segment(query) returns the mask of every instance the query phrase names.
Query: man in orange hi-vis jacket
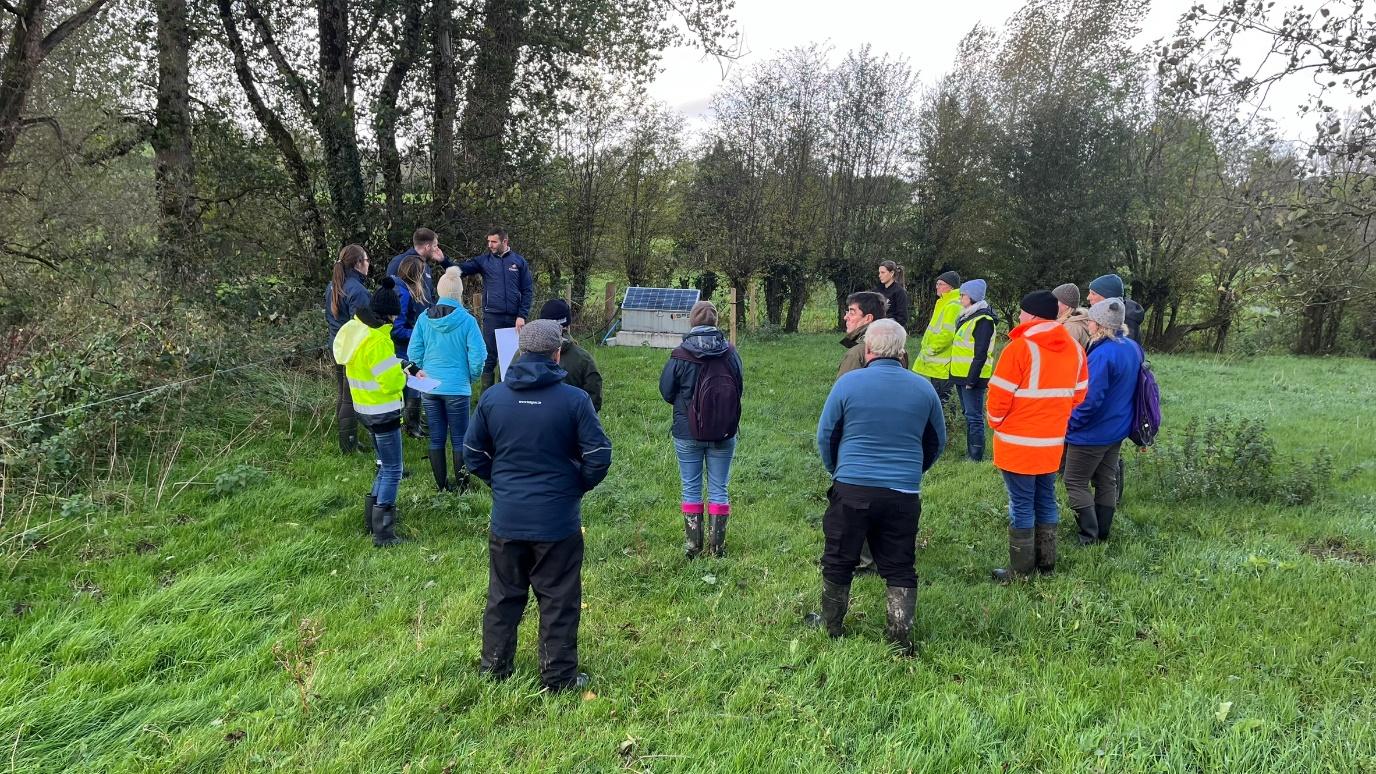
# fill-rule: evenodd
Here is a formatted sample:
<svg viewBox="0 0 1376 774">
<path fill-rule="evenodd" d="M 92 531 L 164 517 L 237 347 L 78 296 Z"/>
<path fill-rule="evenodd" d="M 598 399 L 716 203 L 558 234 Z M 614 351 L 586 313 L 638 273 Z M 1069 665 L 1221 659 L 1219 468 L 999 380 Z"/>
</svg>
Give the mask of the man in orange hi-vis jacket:
<svg viewBox="0 0 1376 774">
<path fill-rule="evenodd" d="M 1074 407 L 1084 400 L 1089 382 L 1085 353 L 1057 320 L 1057 299 L 1050 291 L 1036 291 L 1022 298 L 1020 324 L 1009 333 L 1010 343 L 1004 348 L 988 385 L 987 414 L 993 433 L 993 463 L 1002 472 L 1009 497 L 1009 566 L 992 571 L 995 579 L 1003 583 L 1031 573 L 1034 568 L 1047 575 L 1055 566 L 1058 507 L 1055 492 L 1055 477 L 1060 465 L 1068 422 Z"/>
</svg>

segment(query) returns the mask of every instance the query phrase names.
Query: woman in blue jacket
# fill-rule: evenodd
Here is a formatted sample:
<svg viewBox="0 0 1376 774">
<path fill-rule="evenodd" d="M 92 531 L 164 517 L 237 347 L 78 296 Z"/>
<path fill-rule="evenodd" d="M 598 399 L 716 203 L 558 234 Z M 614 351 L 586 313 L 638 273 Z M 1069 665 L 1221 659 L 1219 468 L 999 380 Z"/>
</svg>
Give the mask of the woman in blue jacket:
<svg viewBox="0 0 1376 774">
<path fill-rule="evenodd" d="M 342 249 L 332 271 L 332 278 L 325 288 L 324 308 L 331 345 L 340 329 L 361 309 L 366 309 L 370 302 L 370 295 L 364 283 L 369 269 L 369 257 L 361 246 L 352 243 Z M 357 421 L 344 366 L 336 364 L 337 395 L 336 414 L 339 444 L 342 452 L 351 453 L 358 449 Z"/>
<path fill-rule="evenodd" d="M 480 374 L 488 354 L 481 331 L 475 319 L 462 305 L 463 286 L 459 267 L 449 267 L 437 282 L 439 300 L 419 317 L 410 336 L 407 357 L 440 383 L 432 392 L 421 394 L 429 424 L 429 458 L 437 486 L 443 491 L 465 491 L 469 475 L 463 468 L 463 441 L 468 425 L 471 384 Z M 445 447 L 446 435 L 453 452 L 454 482 L 448 480 Z"/>
<path fill-rule="evenodd" d="M 1089 310 L 1090 343 L 1087 351 L 1089 376 L 1086 398 L 1073 411 L 1067 427 L 1064 467 L 1064 483 L 1072 508 L 1077 514 L 1080 545 L 1087 545 L 1108 540 L 1118 492 L 1117 469 L 1121 443 L 1129 435 L 1133 420 L 1135 391 L 1143 357 L 1141 348 L 1126 336 L 1125 305 L 1121 298 L 1108 298 L 1095 303 Z"/>
</svg>

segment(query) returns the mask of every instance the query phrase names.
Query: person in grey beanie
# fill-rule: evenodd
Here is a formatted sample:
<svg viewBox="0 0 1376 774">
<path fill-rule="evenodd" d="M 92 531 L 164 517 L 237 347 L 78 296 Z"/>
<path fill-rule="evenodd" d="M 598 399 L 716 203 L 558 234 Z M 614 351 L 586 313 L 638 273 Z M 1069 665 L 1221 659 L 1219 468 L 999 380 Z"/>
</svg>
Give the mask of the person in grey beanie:
<svg viewBox="0 0 1376 774">
<path fill-rule="evenodd" d="M 1128 328 L 1128 337 L 1141 345 L 1140 327 L 1145 317 L 1144 308 L 1138 303 L 1125 297 L 1125 283 L 1118 274 L 1106 274 L 1095 278 L 1089 285 L 1088 301 L 1091 305 L 1099 302 L 1107 298 L 1123 298 L 1125 308 L 1125 323 Z"/>
<path fill-rule="evenodd" d="M 505 380 L 483 391 L 464 440 L 464 457 L 470 471 L 491 486 L 492 504 L 489 540 L 489 586 L 483 629 L 479 671 L 499 681 L 513 674 L 518 629 L 532 588 L 536 596 L 540 612 L 539 657 L 542 684 L 551 693 L 586 686 L 589 677 L 578 670 L 578 632 L 581 604 L 581 569 L 584 551 L 580 509 L 583 496 L 606 478 L 613 451 L 587 393 L 563 382 L 565 371 L 559 366 L 562 329 L 557 321 L 535 320 L 522 326 L 517 339 L 524 356 L 509 366 Z"/>
<path fill-rule="evenodd" d="M 1065 283 L 1056 287 L 1052 292 L 1058 302 L 1059 314 L 1057 319 L 1080 345 L 1082 349 L 1088 347 L 1090 338 L 1088 327 L 1088 310 L 1080 306 L 1080 292 L 1078 287 L 1071 283 Z"/>
<path fill-rule="evenodd" d="M 1134 397 L 1143 357 L 1141 348 L 1126 337 L 1124 299 L 1114 297 L 1097 302 L 1089 310 L 1091 343 L 1087 353 L 1089 376 L 1086 398 L 1072 412 L 1067 426 L 1063 480 L 1070 504 L 1077 516 L 1080 544 L 1086 545 L 1107 540 L 1118 501 L 1118 474 L 1121 443 L 1131 431 L 1134 411 Z"/>
</svg>

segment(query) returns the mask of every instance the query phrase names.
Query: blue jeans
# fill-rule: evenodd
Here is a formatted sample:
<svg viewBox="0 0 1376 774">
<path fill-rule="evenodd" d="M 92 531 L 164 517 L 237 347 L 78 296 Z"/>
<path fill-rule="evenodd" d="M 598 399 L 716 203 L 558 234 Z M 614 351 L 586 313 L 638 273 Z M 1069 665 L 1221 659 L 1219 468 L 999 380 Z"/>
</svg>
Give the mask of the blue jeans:
<svg viewBox="0 0 1376 774">
<path fill-rule="evenodd" d="M 673 442 L 680 469 L 683 503 L 702 503 L 702 482 L 704 461 L 707 469 L 709 495 L 708 503 L 722 505 L 729 504 L 727 489 L 730 476 L 730 470 L 737 439 L 733 437 L 723 441 L 711 442 L 674 438 Z"/>
<path fill-rule="evenodd" d="M 982 461 L 985 444 L 984 403 L 987 390 L 987 384 L 982 383 L 968 388 L 964 385 L 957 385 L 956 390 L 959 396 L 967 427 L 967 457 L 973 461 Z"/>
<path fill-rule="evenodd" d="M 371 493 L 376 499 L 377 505 L 394 505 L 400 480 L 402 475 L 402 437 L 400 428 L 373 434 L 375 455 L 382 463 L 377 472 Z"/>
<path fill-rule="evenodd" d="M 1058 524 L 1059 518 L 1055 489 L 1056 473 L 1033 475 L 1012 473 L 1001 470 L 1009 496 L 1009 514 L 1011 527 L 1018 529 L 1031 529 L 1036 524 Z"/>
<path fill-rule="evenodd" d="M 470 395 L 439 395 L 422 393 L 422 400 L 429 425 L 429 450 L 443 449 L 447 436 L 456 459 L 461 459 L 464 437 L 468 424 Z"/>
</svg>

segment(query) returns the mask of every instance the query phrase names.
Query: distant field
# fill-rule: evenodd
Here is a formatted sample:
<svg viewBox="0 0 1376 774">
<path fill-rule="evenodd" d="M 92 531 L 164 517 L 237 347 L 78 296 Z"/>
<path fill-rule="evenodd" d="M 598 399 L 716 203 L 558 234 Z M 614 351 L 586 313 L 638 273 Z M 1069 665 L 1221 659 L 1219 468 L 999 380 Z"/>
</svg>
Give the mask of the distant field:
<svg viewBox="0 0 1376 774">
<path fill-rule="evenodd" d="M 1303 457 L 1325 447 L 1335 458 L 1337 486 L 1311 506 L 1292 508 L 1216 502 L 1175 505 L 1159 497 L 1159 483 L 1133 458 L 1114 540 L 1106 548 L 1077 549 L 1066 525 L 1057 576 L 1003 588 L 987 582 L 987 569 L 1006 560 L 1005 498 L 995 469 L 946 456 L 924 480 L 916 660 L 897 659 L 883 644 L 882 580 L 857 579 L 847 638 L 834 642 L 799 622 L 816 603 L 825 478 L 814 448 L 815 423 L 841 353 L 834 334 L 741 343 L 747 369 L 746 412 L 734 474 L 729 559 L 687 562 L 681 557 L 677 474 L 656 382 L 666 351 L 616 348 L 595 351 L 606 378 L 605 424 L 616 448 L 612 474 L 583 507 L 588 538 L 581 654 L 593 692 L 552 698 L 537 692 L 534 608 L 523 629 L 515 680 L 495 686 L 475 674 L 486 579 L 486 494 L 434 495 L 421 442 L 407 441 L 408 468 L 399 503 L 410 545 L 379 552 L 359 533 L 359 504 L 372 476 L 370 457 L 340 458 L 330 429 L 312 421 L 310 406 L 329 416 L 331 384 L 269 373 L 214 397 L 203 425 L 170 429 L 158 452 L 91 492 L 99 512 L 61 516 L 52 505 L 9 511 L 0 534 L 0 769 L 23 771 L 851 771 L 1376 772 L 1376 361 L 1155 357 L 1165 397 L 1165 443 L 1186 418 L 1227 412 L 1266 420 L 1283 452 Z M 273 653 L 305 656 L 311 680 L 306 702 Z M 302 618 L 323 630 L 315 650 L 299 650 Z"/>
</svg>

